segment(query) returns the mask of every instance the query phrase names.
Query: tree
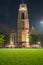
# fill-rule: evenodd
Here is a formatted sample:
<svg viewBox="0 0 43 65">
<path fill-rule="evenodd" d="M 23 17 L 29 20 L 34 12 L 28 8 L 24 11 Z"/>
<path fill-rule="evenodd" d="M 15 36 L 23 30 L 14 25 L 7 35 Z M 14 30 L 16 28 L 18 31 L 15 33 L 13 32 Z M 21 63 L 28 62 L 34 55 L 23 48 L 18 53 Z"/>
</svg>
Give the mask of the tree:
<svg viewBox="0 0 43 65">
<path fill-rule="evenodd" d="M 40 37 L 41 46 L 43 47 L 43 34 L 41 34 Z"/>
<path fill-rule="evenodd" d="M 0 44 L 4 44 L 4 35 L 2 34 L 0 34 Z"/>
<path fill-rule="evenodd" d="M 9 42 L 10 37 L 8 33 L 6 34 L 5 35 L 4 40 L 5 40 L 4 44 L 8 44 Z"/>
<path fill-rule="evenodd" d="M 36 34 L 30 34 L 29 37 L 30 44 L 37 44 L 38 40 L 39 40 L 39 36 Z"/>
</svg>

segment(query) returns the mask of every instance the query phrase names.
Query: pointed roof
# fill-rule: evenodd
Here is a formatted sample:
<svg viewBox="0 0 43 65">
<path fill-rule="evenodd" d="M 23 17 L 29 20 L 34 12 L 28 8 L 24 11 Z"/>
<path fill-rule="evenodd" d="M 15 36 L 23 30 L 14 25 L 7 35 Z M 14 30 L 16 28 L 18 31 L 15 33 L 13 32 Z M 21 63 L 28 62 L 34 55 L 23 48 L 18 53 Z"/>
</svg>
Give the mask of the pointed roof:
<svg viewBox="0 0 43 65">
<path fill-rule="evenodd" d="M 22 0 L 22 3 L 24 3 L 24 0 Z"/>
<path fill-rule="evenodd" d="M 37 34 L 37 32 L 35 28 L 35 27 L 32 26 L 31 31 L 32 34 Z"/>
<path fill-rule="evenodd" d="M 27 10 L 27 6 L 24 2 L 24 0 L 22 0 L 22 2 L 19 7 L 19 11 L 26 11 Z"/>
</svg>

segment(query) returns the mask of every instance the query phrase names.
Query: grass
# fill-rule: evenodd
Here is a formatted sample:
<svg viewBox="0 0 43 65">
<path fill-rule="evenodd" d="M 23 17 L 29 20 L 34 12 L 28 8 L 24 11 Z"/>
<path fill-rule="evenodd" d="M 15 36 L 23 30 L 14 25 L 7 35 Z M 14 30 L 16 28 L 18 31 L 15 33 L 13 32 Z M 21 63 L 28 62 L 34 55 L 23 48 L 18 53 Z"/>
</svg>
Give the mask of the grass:
<svg viewBox="0 0 43 65">
<path fill-rule="evenodd" d="M 43 49 L 32 49 L 20 48 L 13 48 L 15 49 L 7 48 L 0 48 L 0 65 L 43 65 Z"/>
</svg>

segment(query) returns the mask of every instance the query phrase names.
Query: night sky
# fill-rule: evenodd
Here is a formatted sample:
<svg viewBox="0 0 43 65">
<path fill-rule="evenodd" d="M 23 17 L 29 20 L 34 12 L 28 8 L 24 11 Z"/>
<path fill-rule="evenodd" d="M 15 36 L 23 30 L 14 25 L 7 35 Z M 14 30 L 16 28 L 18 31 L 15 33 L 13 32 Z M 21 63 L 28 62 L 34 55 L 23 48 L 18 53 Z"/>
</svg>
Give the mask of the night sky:
<svg viewBox="0 0 43 65">
<path fill-rule="evenodd" d="M 18 10 L 19 6 L 22 2 L 22 0 L 0 0 L 0 31 L 6 31 L 7 32 L 11 30 L 12 28 L 16 28 L 17 30 L 17 24 L 18 14 Z M 24 3 L 28 4 L 27 5 L 28 10 L 28 14 L 29 16 L 28 15 L 30 22 L 29 20 L 30 26 L 30 30 L 33 25 L 37 31 L 41 33 L 43 33 L 43 0 L 24 0 Z M 42 24 L 41 22 L 42 20 Z"/>
</svg>

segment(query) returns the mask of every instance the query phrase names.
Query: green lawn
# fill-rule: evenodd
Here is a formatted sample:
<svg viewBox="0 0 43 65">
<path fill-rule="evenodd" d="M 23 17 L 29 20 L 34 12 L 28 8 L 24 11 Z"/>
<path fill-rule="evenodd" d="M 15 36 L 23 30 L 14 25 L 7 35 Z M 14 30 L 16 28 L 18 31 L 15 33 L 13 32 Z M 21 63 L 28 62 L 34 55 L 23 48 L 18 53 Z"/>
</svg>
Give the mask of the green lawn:
<svg viewBox="0 0 43 65">
<path fill-rule="evenodd" d="M 43 49 L 32 49 L 20 48 L 13 48 L 15 49 L 11 48 L 2 48 L 4 49 L 0 48 L 0 65 L 43 65 Z"/>
</svg>

